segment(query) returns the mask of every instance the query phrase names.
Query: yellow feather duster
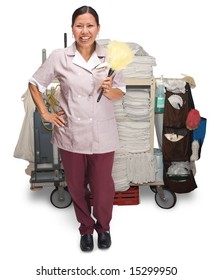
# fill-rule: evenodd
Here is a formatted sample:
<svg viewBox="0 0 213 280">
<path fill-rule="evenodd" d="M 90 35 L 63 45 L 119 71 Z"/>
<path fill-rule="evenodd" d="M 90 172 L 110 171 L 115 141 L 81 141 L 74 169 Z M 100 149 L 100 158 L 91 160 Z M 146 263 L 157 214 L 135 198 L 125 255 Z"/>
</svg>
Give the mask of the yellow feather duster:
<svg viewBox="0 0 213 280">
<path fill-rule="evenodd" d="M 128 64 L 132 61 L 133 57 L 133 53 L 129 46 L 125 43 L 117 41 L 113 41 L 107 45 L 107 61 L 110 67 L 113 71 L 118 71 L 126 68 Z"/>
<path fill-rule="evenodd" d="M 133 58 L 133 53 L 130 47 L 125 43 L 117 41 L 113 41 L 109 43 L 107 47 L 107 62 L 110 68 L 108 73 L 108 77 L 112 75 L 115 71 L 118 71 L 126 68 L 129 63 L 131 63 L 131 62 Z M 104 90 L 102 89 L 98 97 L 97 102 L 99 102 L 103 94 Z"/>
</svg>

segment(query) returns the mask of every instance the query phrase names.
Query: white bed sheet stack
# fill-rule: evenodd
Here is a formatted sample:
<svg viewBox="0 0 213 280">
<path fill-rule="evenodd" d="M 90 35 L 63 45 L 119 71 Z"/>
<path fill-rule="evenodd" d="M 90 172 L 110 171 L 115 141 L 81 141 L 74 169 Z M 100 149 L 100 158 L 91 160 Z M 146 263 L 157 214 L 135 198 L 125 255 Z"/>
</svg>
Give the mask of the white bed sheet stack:
<svg viewBox="0 0 213 280">
<path fill-rule="evenodd" d="M 115 184 L 116 191 L 124 191 L 130 188 L 130 183 L 141 184 L 154 181 L 155 180 L 156 164 L 155 157 L 150 152 L 150 119 L 152 111 L 149 92 L 145 89 L 128 87 L 126 94 L 122 100 L 114 101 L 115 114 L 117 122 L 120 144 L 120 148 L 116 151 L 112 174 Z"/>
<path fill-rule="evenodd" d="M 112 174 L 115 184 L 115 191 L 125 191 L 129 189 L 130 183 L 141 184 L 155 181 L 156 165 L 156 161 L 155 156 L 150 153 L 150 119 L 153 112 L 153 108 L 151 108 L 150 93 L 150 89 L 138 86 L 137 87 L 127 86 L 127 92 L 122 100 L 114 101 L 114 108 L 119 135 L 120 144 L 120 148 L 116 151 Z M 135 55 L 132 63 L 123 71 L 126 78 L 151 78 L 153 75 L 153 68 L 151 67 L 156 66 L 155 59 L 147 54 L 142 47 L 134 43 L 128 43 L 132 49 Z"/>
</svg>

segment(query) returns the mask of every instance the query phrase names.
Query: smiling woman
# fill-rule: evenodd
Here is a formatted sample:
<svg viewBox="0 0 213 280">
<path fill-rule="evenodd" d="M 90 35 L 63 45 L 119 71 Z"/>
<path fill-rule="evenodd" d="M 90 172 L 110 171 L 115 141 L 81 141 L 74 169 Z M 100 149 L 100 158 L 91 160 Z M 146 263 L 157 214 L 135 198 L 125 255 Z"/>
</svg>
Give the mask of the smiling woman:
<svg viewBox="0 0 213 280">
<path fill-rule="evenodd" d="M 100 29 L 99 18 L 97 12 L 91 7 L 83 6 L 74 11 L 72 18 L 72 30 L 75 41 L 72 45 L 63 49 L 54 50 L 43 64 L 34 74 L 30 80 L 29 87 L 34 101 L 42 118 L 54 125 L 52 141 L 59 149 L 69 191 L 72 198 L 77 219 L 80 224 L 79 230 L 81 235 L 80 244 L 81 251 L 92 251 L 94 246 L 93 243 L 93 231 L 95 230 L 98 234 L 98 248 L 103 249 L 111 247 L 110 224 L 112 216 L 113 202 L 115 193 L 114 182 L 112 176 L 112 169 L 115 151 L 119 146 L 117 129 L 112 100 L 120 99 L 126 90 L 124 77 L 121 71 L 117 71 L 111 77 L 107 77 L 108 67 L 102 67 L 106 61 L 106 50 L 95 41 Z M 58 112 L 54 113 L 49 112 L 46 107 L 39 89 L 45 90 L 54 78 L 59 79 L 60 85 L 60 103 Z M 91 215 L 90 196 L 90 190 L 93 195 L 93 216 Z M 101 102 L 97 103 L 97 97 L 102 88 L 104 92 Z"/>
</svg>

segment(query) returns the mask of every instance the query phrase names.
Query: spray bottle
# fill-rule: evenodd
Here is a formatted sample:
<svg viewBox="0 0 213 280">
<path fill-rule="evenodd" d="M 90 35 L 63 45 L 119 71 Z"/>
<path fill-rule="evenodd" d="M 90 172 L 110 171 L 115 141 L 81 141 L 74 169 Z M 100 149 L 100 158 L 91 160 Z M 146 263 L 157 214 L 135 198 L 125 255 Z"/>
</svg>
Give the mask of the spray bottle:
<svg viewBox="0 0 213 280">
<path fill-rule="evenodd" d="M 155 113 L 162 113 L 164 112 L 165 102 L 165 91 L 163 79 L 163 75 L 161 75 L 160 81 L 158 86 L 157 87 L 155 99 Z"/>
</svg>

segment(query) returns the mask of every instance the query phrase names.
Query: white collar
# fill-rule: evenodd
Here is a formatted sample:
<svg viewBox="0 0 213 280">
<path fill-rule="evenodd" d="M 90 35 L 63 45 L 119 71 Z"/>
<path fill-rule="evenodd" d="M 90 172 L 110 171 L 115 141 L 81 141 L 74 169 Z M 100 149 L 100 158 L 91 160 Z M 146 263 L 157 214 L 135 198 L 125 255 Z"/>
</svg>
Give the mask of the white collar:
<svg viewBox="0 0 213 280">
<path fill-rule="evenodd" d="M 94 51 L 89 60 L 86 62 L 79 52 L 80 51 L 76 50 L 75 55 L 72 61 L 73 63 L 82 67 L 88 70 L 89 71 L 90 71 L 101 63 L 101 62 L 97 55 L 96 51 Z"/>
</svg>

